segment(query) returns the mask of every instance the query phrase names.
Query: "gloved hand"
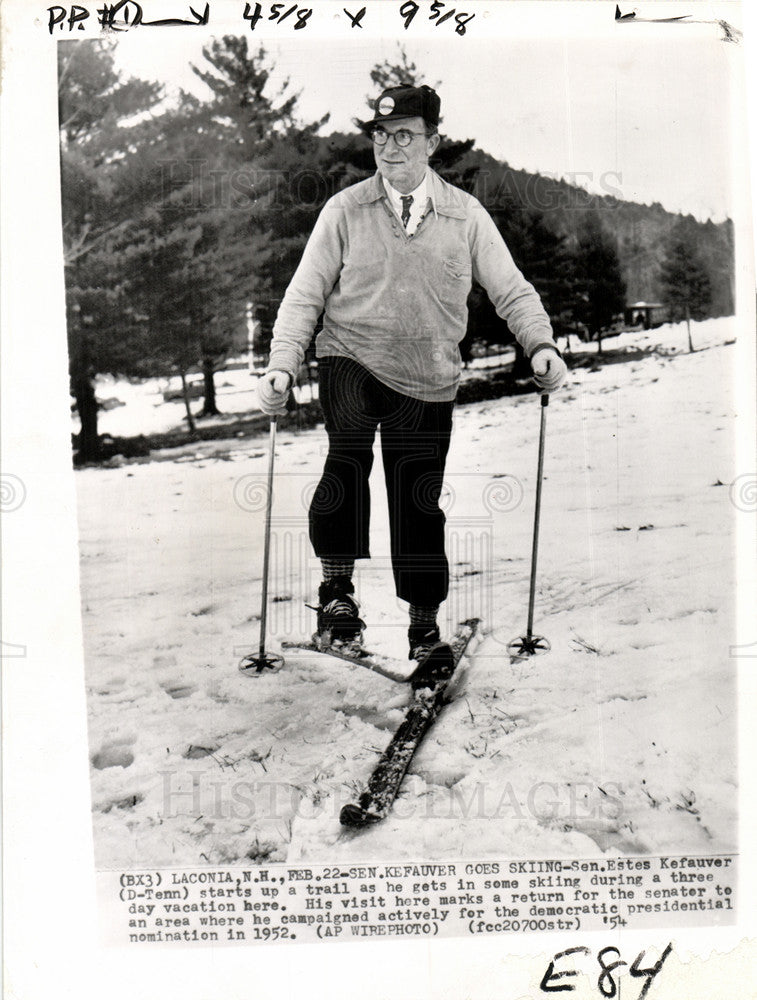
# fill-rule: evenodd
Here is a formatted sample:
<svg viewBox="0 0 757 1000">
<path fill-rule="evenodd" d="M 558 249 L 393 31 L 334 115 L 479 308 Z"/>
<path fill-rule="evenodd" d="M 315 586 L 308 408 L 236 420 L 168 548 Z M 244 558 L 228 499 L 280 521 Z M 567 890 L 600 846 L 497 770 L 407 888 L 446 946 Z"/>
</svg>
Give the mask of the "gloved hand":
<svg viewBox="0 0 757 1000">
<path fill-rule="evenodd" d="M 279 370 L 270 370 L 258 379 L 258 399 L 261 411 L 270 416 L 283 415 L 286 411 L 286 405 L 292 383 L 290 374 Z"/>
<path fill-rule="evenodd" d="M 559 354 L 548 348 L 541 348 L 535 352 L 531 359 L 531 365 L 535 381 L 540 390 L 547 392 L 554 392 L 562 386 L 567 376 L 567 367 Z"/>
</svg>

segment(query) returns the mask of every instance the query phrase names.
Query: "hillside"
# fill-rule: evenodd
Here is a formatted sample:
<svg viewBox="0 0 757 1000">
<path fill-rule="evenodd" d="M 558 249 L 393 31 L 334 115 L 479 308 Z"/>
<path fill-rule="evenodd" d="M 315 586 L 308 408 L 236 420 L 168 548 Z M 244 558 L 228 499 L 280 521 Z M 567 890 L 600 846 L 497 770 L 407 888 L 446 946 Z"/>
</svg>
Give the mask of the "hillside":
<svg viewBox="0 0 757 1000">
<path fill-rule="evenodd" d="M 711 316 L 731 315 L 734 310 L 734 238 L 732 221 L 700 223 L 692 217 L 668 212 L 660 204 L 644 205 L 621 199 L 622 181 L 612 172 L 603 181 L 609 193 L 600 197 L 566 181 L 515 169 L 475 148 L 464 155 L 456 165 L 459 182 L 468 187 L 488 209 L 505 209 L 516 213 L 525 209 L 541 212 L 547 225 L 555 232 L 574 241 L 584 219 L 589 212 L 598 212 L 605 227 L 615 237 L 627 291 L 626 301 L 660 301 L 659 270 L 665 251 L 665 242 L 676 224 L 683 224 L 688 238 L 696 248 L 707 270 L 713 290 Z"/>
</svg>

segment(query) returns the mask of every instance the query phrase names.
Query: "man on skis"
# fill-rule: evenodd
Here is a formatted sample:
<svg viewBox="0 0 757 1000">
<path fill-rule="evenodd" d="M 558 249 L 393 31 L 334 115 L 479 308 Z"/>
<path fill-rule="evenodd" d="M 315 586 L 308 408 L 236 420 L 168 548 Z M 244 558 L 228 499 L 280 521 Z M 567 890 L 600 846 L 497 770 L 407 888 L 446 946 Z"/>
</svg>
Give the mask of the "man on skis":
<svg viewBox="0 0 757 1000">
<path fill-rule="evenodd" d="M 409 604 L 409 658 L 422 661 L 439 645 L 438 608 L 447 595 L 449 578 L 444 539 L 445 516 L 438 506 L 451 430 L 454 401 L 460 378 L 461 361 L 458 345 L 467 331 L 467 298 L 473 279 L 478 280 L 530 359 L 535 381 L 542 391 L 553 392 L 564 382 L 566 369 L 552 336 L 550 321 L 536 292 L 520 273 L 491 217 L 474 197 L 442 180 L 428 165 L 439 143 L 440 98 L 430 86 L 387 88 L 375 103 L 375 118 L 359 124 L 373 144 L 377 173 L 331 197 L 322 210 L 279 309 L 274 327 L 268 371 L 259 381 L 259 405 L 269 415 L 281 413 L 321 312 L 324 325 L 316 340 L 320 397 L 329 444 L 324 470 L 309 510 L 310 540 L 323 568 L 316 625 L 325 642 L 360 640 L 363 628 L 352 580 L 355 560 L 369 557 L 370 474 L 375 434 L 379 427 L 389 510 L 391 554 L 396 595 Z"/>
</svg>

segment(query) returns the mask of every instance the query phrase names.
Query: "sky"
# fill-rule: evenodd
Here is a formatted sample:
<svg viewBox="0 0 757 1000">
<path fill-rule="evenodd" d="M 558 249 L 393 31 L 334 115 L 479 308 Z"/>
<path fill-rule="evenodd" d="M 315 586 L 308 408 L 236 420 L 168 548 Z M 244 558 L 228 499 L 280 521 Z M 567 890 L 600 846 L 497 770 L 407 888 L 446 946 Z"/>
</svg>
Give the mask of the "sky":
<svg viewBox="0 0 757 1000">
<path fill-rule="evenodd" d="M 300 92 L 299 109 L 303 119 L 314 120 L 328 111 L 331 117 L 324 131 L 353 129 L 352 120 L 366 114 L 366 96 L 371 93 L 370 68 L 387 57 L 394 61 L 401 42 L 428 84 L 437 85 L 442 101 L 442 132 L 453 139 L 476 138 L 477 146 L 516 168 L 575 179 L 590 190 L 644 203 L 659 202 L 668 209 L 718 221 L 734 212 L 734 167 L 738 166 L 734 143 L 740 137 L 734 93 L 738 91 L 737 47 L 720 41 L 717 30 L 697 31 L 674 38 L 664 32 L 599 36 L 593 31 L 558 36 L 468 37 L 449 36 L 416 39 L 409 36 L 339 40 L 300 35 L 264 40 L 276 82 L 288 76 L 292 88 Z M 208 91 L 191 71 L 191 63 L 203 64 L 202 47 L 209 35 L 153 33 L 121 35 L 116 63 L 126 73 L 163 82 L 169 95 L 182 87 L 203 96 Z"/>
</svg>

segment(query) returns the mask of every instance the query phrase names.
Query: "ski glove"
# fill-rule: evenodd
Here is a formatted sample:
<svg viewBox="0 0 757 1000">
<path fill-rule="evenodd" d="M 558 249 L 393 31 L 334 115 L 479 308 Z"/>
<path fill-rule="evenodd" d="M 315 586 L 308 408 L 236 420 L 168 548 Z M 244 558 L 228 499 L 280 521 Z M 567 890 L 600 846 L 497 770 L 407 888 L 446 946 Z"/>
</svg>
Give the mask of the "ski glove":
<svg viewBox="0 0 757 1000">
<path fill-rule="evenodd" d="M 257 385 L 259 406 L 264 413 L 270 416 L 283 415 L 286 411 L 286 405 L 293 378 L 288 373 L 278 370 L 271 370 L 260 377 Z"/>
<path fill-rule="evenodd" d="M 551 348 L 539 348 L 531 358 L 531 363 L 534 379 L 539 389 L 545 392 L 553 392 L 560 388 L 565 381 L 567 373 L 567 367 L 558 353 Z"/>
</svg>

